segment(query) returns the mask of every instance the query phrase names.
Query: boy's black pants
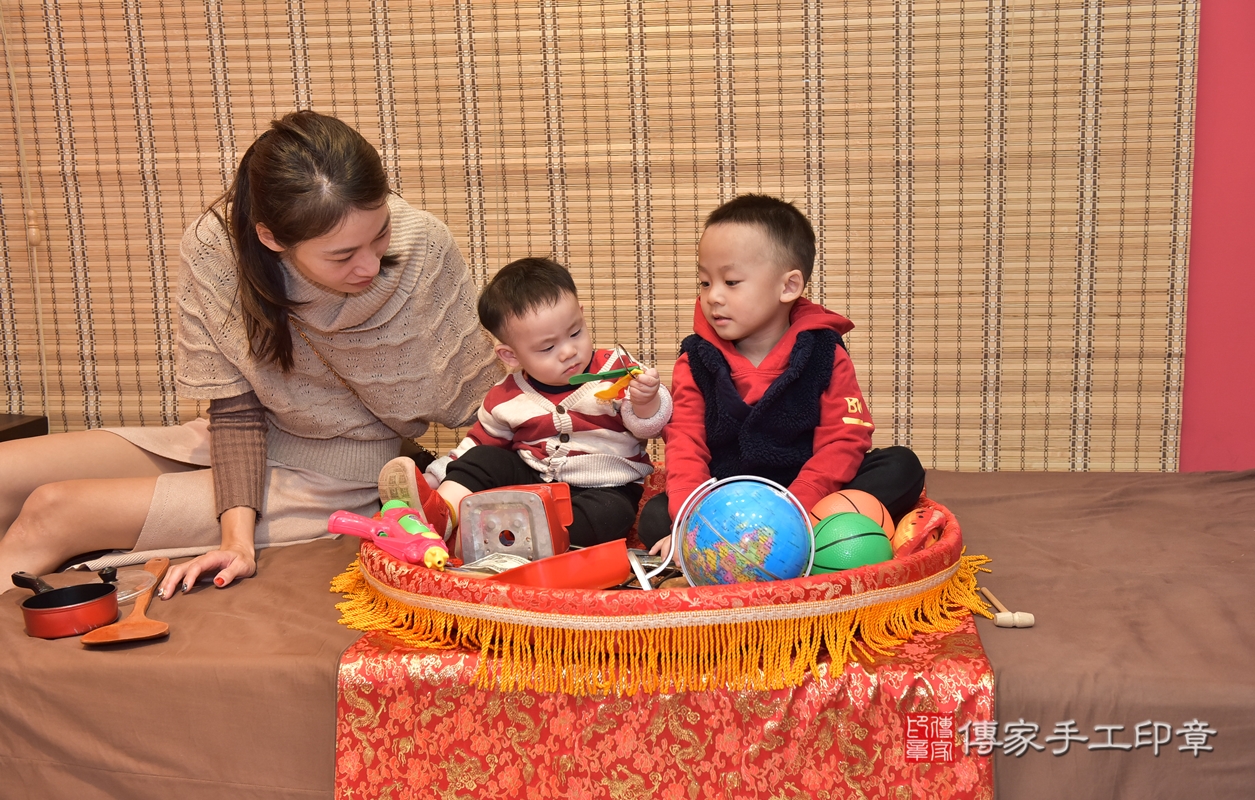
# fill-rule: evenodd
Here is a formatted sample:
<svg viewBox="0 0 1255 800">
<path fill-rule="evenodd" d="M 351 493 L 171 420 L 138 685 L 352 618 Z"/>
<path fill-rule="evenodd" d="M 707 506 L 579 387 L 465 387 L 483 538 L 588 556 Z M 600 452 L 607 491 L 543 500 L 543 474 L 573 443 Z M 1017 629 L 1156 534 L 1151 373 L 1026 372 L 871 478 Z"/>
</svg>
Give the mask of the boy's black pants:
<svg viewBox="0 0 1255 800">
<path fill-rule="evenodd" d="M 632 526 L 643 491 L 643 484 L 635 483 L 617 487 L 587 488 L 570 487 L 574 522 L 568 528 L 571 545 L 588 546 L 624 538 Z M 538 473 L 529 467 L 515 451 L 489 445 L 477 445 L 449 464 L 445 479 L 455 482 L 474 492 L 506 486 L 544 483 Z"/>
<path fill-rule="evenodd" d="M 896 523 L 914 508 L 923 490 L 926 472 L 914 452 L 903 446 L 869 450 L 865 455 L 856 476 L 842 488 L 866 491 L 884 504 Z M 663 493 L 651 498 L 642 511 L 637 533 L 647 548 L 671 534 L 672 521 L 668 508 L 668 496 Z"/>
</svg>

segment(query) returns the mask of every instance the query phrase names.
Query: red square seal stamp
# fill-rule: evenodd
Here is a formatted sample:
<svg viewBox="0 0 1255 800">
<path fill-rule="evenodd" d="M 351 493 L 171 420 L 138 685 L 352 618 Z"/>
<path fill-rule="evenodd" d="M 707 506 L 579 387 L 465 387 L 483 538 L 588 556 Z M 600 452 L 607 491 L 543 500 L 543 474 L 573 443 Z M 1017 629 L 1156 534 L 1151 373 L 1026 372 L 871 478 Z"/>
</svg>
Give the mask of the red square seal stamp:
<svg viewBox="0 0 1255 800">
<path fill-rule="evenodd" d="M 913 713 L 906 715 L 905 757 L 907 763 L 932 762 L 953 762 L 955 755 L 955 727 L 953 715 L 936 713 Z"/>
</svg>

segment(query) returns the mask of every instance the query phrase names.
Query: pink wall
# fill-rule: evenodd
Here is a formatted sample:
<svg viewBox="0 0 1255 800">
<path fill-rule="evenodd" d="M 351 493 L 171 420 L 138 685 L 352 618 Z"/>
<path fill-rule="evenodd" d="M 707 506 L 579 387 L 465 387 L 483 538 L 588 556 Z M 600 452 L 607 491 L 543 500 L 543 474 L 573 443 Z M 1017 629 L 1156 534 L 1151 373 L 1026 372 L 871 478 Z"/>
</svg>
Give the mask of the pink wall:
<svg viewBox="0 0 1255 800">
<path fill-rule="evenodd" d="M 1255 3 L 1250 0 L 1201 0 L 1191 238 L 1189 268 L 1182 428 L 1179 469 L 1184 471 L 1255 469 Z"/>
</svg>

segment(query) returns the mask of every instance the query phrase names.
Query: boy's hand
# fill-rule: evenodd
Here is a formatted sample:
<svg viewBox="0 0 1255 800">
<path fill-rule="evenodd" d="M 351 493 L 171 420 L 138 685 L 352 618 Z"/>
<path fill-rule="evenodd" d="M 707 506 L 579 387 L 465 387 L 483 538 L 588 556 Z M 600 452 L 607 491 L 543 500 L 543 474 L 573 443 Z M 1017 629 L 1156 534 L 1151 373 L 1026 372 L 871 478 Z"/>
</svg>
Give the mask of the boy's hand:
<svg viewBox="0 0 1255 800">
<path fill-rule="evenodd" d="M 628 394 L 633 406 L 633 411 L 638 418 L 649 419 L 657 413 L 661 401 L 659 395 L 660 380 L 657 370 L 651 367 L 634 376 L 628 387 Z"/>
<path fill-rule="evenodd" d="M 656 543 L 649 551 L 650 555 L 657 555 L 662 557 L 665 562 L 669 558 L 672 545 L 672 536 L 668 535 Z"/>
</svg>

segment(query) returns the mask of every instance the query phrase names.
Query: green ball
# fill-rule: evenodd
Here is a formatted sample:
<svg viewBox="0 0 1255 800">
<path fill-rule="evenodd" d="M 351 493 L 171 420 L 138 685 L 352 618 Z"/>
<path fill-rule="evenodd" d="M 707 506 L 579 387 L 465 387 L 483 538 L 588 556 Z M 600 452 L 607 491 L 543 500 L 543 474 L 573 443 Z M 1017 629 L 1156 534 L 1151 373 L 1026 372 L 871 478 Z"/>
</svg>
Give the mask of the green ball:
<svg viewBox="0 0 1255 800">
<path fill-rule="evenodd" d="M 840 513 L 825 518 L 814 527 L 815 551 L 813 564 L 810 574 L 824 574 L 890 560 L 893 556 L 892 546 L 883 529 L 876 521 L 864 515 L 855 513 Z"/>
</svg>

